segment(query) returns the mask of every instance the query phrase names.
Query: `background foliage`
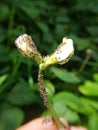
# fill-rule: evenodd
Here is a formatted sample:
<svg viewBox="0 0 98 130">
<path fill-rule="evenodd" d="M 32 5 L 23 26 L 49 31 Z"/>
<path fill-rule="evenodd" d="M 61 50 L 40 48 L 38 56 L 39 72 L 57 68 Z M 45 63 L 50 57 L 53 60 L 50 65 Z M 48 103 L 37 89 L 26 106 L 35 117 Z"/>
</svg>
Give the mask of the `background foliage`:
<svg viewBox="0 0 98 130">
<path fill-rule="evenodd" d="M 39 93 L 37 82 L 37 76 L 38 66 L 30 59 L 24 57 L 19 53 L 14 44 L 16 37 L 24 33 L 31 35 L 39 50 L 44 55 L 52 53 L 57 46 L 61 41 L 64 36 L 66 36 L 73 39 L 75 48 L 75 53 L 73 57 L 70 62 L 62 66 L 58 65 L 48 68 L 45 72 L 45 79 L 46 89 L 48 93 L 48 96 L 54 107 L 58 115 L 62 116 L 66 118 L 70 124 L 78 125 L 82 125 L 86 126 L 90 130 L 98 130 L 98 1 L 96 0 L 91 1 L 91 0 L 52 0 L 20 0 L 1 0 L 0 3 L 0 130 L 13 130 L 18 127 L 24 122 L 36 117 L 40 116 L 40 114 L 45 115 L 48 113 L 44 107 L 42 100 Z"/>
</svg>

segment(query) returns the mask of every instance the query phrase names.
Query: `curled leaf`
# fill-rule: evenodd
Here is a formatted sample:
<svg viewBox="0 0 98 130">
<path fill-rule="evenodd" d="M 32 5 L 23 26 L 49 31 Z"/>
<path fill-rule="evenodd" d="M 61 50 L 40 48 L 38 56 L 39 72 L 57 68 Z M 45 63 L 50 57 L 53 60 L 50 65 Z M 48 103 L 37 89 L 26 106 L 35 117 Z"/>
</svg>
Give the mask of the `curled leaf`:
<svg viewBox="0 0 98 130">
<path fill-rule="evenodd" d="M 42 67 L 45 68 L 50 65 L 57 64 L 64 64 L 69 61 L 69 60 L 72 56 L 74 53 L 74 48 L 72 39 L 67 39 L 65 36 L 62 41 L 62 42 L 55 51 L 54 53 L 49 56 L 49 55 L 43 58 L 43 60 Z"/>
<path fill-rule="evenodd" d="M 74 52 L 73 42 L 72 39 L 67 39 L 65 36 L 62 41 L 62 42 L 51 56 L 51 57 L 55 57 L 55 61 L 59 64 L 63 64 L 69 61 L 69 60 L 72 56 Z"/>
<path fill-rule="evenodd" d="M 40 63 L 42 59 L 41 54 L 39 53 L 35 44 L 30 36 L 26 34 L 22 34 L 24 35 L 21 35 L 15 40 L 15 44 L 19 51 L 25 56 L 27 56 L 34 59 L 36 62 Z"/>
</svg>

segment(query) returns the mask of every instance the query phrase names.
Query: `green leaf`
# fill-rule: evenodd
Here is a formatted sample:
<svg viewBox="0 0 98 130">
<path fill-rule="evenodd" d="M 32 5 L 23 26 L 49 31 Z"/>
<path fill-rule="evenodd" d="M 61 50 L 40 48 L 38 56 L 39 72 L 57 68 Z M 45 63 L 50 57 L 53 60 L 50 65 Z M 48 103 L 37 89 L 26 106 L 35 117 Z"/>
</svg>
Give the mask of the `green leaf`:
<svg viewBox="0 0 98 130">
<path fill-rule="evenodd" d="M 79 86 L 79 91 L 83 94 L 87 96 L 98 96 L 98 83 L 96 82 L 88 81 L 87 80 L 84 84 Z"/>
<path fill-rule="evenodd" d="M 34 83 L 33 79 L 31 75 L 29 75 L 28 80 L 30 88 L 33 89 L 34 87 Z"/>
<path fill-rule="evenodd" d="M 0 130 L 14 130 L 18 127 L 19 127 L 22 122 L 23 122 L 24 116 L 23 112 L 18 108 L 13 108 L 15 107 L 10 108 L 8 107 L 7 109 L 7 105 L 5 109 L 4 107 L 2 111 L 1 109 L 0 118 Z"/>
<path fill-rule="evenodd" d="M 55 88 L 53 84 L 52 85 L 51 81 L 47 80 L 43 81 L 45 82 L 45 86 L 47 94 L 48 94 L 48 97 L 50 100 L 53 96 L 55 92 Z"/>
<path fill-rule="evenodd" d="M 96 1 L 92 3 L 94 3 L 92 8 L 91 9 L 92 12 L 94 13 L 98 13 L 98 1 L 96 0 Z"/>
<path fill-rule="evenodd" d="M 52 44 L 54 40 L 54 38 L 52 34 L 48 32 L 49 33 L 44 33 L 44 37 L 43 38 L 45 42 L 50 43 L 51 43 L 53 47 L 53 44 Z M 47 45 L 46 48 L 48 45 L 47 43 Z M 49 45 L 50 45 L 50 44 L 49 43 Z M 47 49 L 48 49 L 48 48 L 47 47 Z"/>
<path fill-rule="evenodd" d="M 91 108 L 91 111 L 89 112 L 94 112 L 92 113 L 96 112 L 97 109 L 98 111 L 98 101 L 96 101 L 92 99 L 82 97 L 81 99 L 83 103 L 86 103 L 84 104 L 88 107 L 87 110 L 88 112 Z"/>
<path fill-rule="evenodd" d="M 9 60 L 8 48 L 6 46 L 2 45 L 1 47 L 0 45 L 0 63 L 6 62 L 10 61 Z"/>
<path fill-rule="evenodd" d="M 53 99 L 53 104 L 57 104 L 59 106 L 56 108 L 59 108 L 55 111 L 61 115 L 59 116 L 64 115 L 64 111 L 66 111 L 66 108 L 64 107 L 68 107 L 70 109 L 68 110 L 73 110 L 73 114 L 74 112 L 77 113 L 78 113 L 86 115 L 90 115 L 91 113 L 94 114 L 95 112 L 95 108 L 96 106 L 96 110 L 98 106 L 94 104 L 91 105 L 88 101 L 88 100 L 84 98 L 80 98 L 73 94 L 68 92 L 60 92 L 60 93 L 55 95 Z M 63 109 L 62 107 L 63 104 Z M 60 109 L 60 113 L 59 111 Z M 62 113 L 63 111 L 63 115 Z"/>
<path fill-rule="evenodd" d="M 79 78 L 72 74 L 63 69 L 60 69 L 55 67 L 51 67 L 51 71 L 53 72 L 56 77 L 63 81 L 67 83 L 79 83 L 80 82 Z"/>
<path fill-rule="evenodd" d="M 58 36 L 61 35 L 63 35 L 65 31 L 64 26 L 64 25 L 57 23 L 59 24 L 54 25 L 57 27 L 55 27 L 55 31 Z"/>
<path fill-rule="evenodd" d="M 94 114 L 89 116 L 88 124 L 89 130 L 98 130 L 98 113 Z"/>
<path fill-rule="evenodd" d="M 60 92 L 60 93 L 55 95 L 53 99 L 54 104 L 56 102 L 65 104 L 71 108 L 72 109 L 77 110 L 75 111 L 80 111 L 81 108 L 83 108 L 83 105 L 80 99 L 80 98 L 73 94 L 68 92 Z"/>
<path fill-rule="evenodd" d="M 97 0 L 92 1 L 88 0 L 84 0 L 77 2 L 77 4 L 75 4 L 74 10 L 79 11 L 83 11 L 81 12 L 86 11 L 91 11 L 92 10 L 94 5 L 96 1 Z M 96 4 L 97 4 L 97 3 L 96 2 Z"/>
<path fill-rule="evenodd" d="M 88 28 L 87 26 L 87 31 L 93 36 L 98 36 L 98 26 L 89 26 Z"/>
<path fill-rule="evenodd" d="M 81 113 L 86 114 L 84 115 L 89 115 L 94 114 L 96 110 L 95 111 L 95 107 L 97 110 L 98 106 L 97 103 L 91 100 L 84 97 L 83 98 L 82 96 L 81 101 L 83 105 L 82 110 L 81 108 Z"/>
<path fill-rule="evenodd" d="M 0 43 L 2 43 L 4 41 L 6 36 L 5 33 L 6 30 L 0 25 Z M 1 51 L 5 51 L 3 50 L 1 50 L 1 49 L 3 46 L 4 45 L 0 46 L 0 53 L 1 55 L 2 52 Z M 6 48 L 5 47 L 5 49 L 6 49 Z"/>
<path fill-rule="evenodd" d="M 40 30 L 44 33 L 48 33 L 49 31 L 48 25 L 44 22 L 40 21 L 37 21 L 36 23 Z"/>
<path fill-rule="evenodd" d="M 21 81 L 15 85 L 11 91 L 8 96 L 8 101 L 9 101 L 14 104 L 19 105 L 24 105 L 31 104 L 37 100 L 37 98 L 33 91 L 28 85 L 25 81 Z"/>
<path fill-rule="evenodd" d="M 0 87 L 7 78 L 9 76 L 6 74 L 1 76 L 0 77 Z"/>
<path fill-rule="evenodd" d="M 66 120 L 70 123 L 74 123 L 79 122 L 80 119 L 79 118 L 78 113 L 70 109 L 66 106 L 66 103 L 58 101 L 56 102 L 55 103 L 54 101 L 53 106 L 56 112 L 60 117 L 65 117 L 63 118 L 68 119 Z"/>
<path fill-rule="evenodd" d="M 9 7 L 7 5 L 3 4 L 0 3 L 0 22 L 1 22 L 9 16 Z"/>
<path fill-rule="evenodd" d="M 55 21 L 58 23 L 62 23 L 69 22 L 69 16 L 68 18 L 66 14 L 66 16 L 61 14 L 59 14 L 58 16 L 57 14 Z"/>
<path fill-rule="evenodd" d="M 27 14 L 33 21 L 35 17 L 36 18 L 39 14 L 39 10 L 36 8 L 35 3 L 34 1 L 33 4 L 31 0 L 31 2 L 22 0 L 23 1 L 20 1 L 18 2 L 18 1 L 14 3 L 14 2 L 12 3 L 16 5 L 14 6 L 16 6 L 21 9 L 21 10 L 25 12 L 25 14 Z M 19 3 L 20 2 L 20 5 Z M 29 8 L 29 9 L 28 10 L 28 8 Z"/>
<path fill-rule="evenodd" d="M 94 73 L 93 77 L 96 82 L 98 82 L 98 73 Z"/>
<path fill-rule="evenodd" d="M 41 117 L 51 116 L 50 112 L 47 110 L 45 110 L 41 115 Z"/>
</svg>

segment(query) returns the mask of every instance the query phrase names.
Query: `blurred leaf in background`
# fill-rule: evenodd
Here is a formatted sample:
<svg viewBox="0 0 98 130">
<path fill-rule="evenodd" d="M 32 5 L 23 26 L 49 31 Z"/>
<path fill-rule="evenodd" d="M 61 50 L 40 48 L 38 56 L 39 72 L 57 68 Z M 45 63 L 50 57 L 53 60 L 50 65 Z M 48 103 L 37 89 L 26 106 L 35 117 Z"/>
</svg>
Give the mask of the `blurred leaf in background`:
<svg viewBox="0 0 98 130">
<path fill-rule="evenodd" d="M 54 66 L 46 69 L 44 77 L 45 79 L 45 84 L 49 99 L 53 104 L 54 108 L 60 116 L 64 116 L 70 124 L 77 125 L 82 125 L 86 126 L 90 130 L 98 130 L 98 71 L 98 0 L 79 0 L 81 1 L 73 0 L 46 0 L 26 0 L 1 0 L 0 3 L 0 130 L 12 130 L 18 127 L 23 123 L 37 117 L 41 115 L 45 115 L 49 114 L 44 107 L 42 100 L 39 93 L 39 89 L 37 84 L 38 66 L 34 62 L 29 59 L 22 56 L 18 51 L 14 44 L 15 39 L 21 34 L 26 33 L 30 35 L 33 39 L 42 55 L 50 54 L 54 52 L 58 45 L 61 41 L 63 37 L 67 37 L 73 39 L 75 48 L 75 53 L 71 60 L 67 64 L 60 66 Z M 88 57 L 87 51 L 89 48 L 92 52 L 89 58 Z M 86 62 L 85 66 L 81 69 L 84 63 L 85 60 Z"/>
<path fill-rule="evenodd" d="M 9 130 L 13 130 L 18 127 L 19 127 L 21 123 L 22 123 L 24 118 L 24 114 L 22 110 L 16 107 L 12 107 L 8 105 L 1 105 L 0 108 L 0 129 L 3 130 L 7 130 L 5 129 Z"/>
</svg>

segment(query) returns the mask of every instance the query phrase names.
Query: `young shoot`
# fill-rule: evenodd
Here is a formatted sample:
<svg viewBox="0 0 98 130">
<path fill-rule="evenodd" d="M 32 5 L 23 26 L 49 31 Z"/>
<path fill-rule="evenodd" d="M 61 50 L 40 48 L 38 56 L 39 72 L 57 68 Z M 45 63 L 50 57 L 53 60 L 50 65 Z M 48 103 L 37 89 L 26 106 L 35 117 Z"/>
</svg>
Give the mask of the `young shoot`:
<svg viewBox="0 0 98 130">
<path fill-rule="evenodd" d="M 46 90 L 45 89 L 44 81 L 43 76 L 43 72 L 45 69 L 46 68 L 51 65 L 56 64 L 62 64 L 60 65 L 64 64 L 69 61 L 69 60 L 72 56 L 74 53 L 74 48 L 72 39 L 66 39 L 68 38 L 64 37 L 61 43 L 57 48 L 51 55 L 46 55 L 48 56 L 42 57 L 42 56 L 37 49 L 36 45 L 35 44 L 30 36 L 26 34 L 22 34 L 24 35 L 20 35 L 15 41 L 15 44 L 18 49 L 23 55 L 28 57 L 31 58 L 37 62 L 39 66 L 38 81 L 39 86 L 40 94 L 44 102 L 44 105 L 47 107 L 56 123 L 59 129 L 60 130 L 65 130 L 64 126 L 63 125 L 60 121 L 58 116 L 55 112 L 51 104 L 48 99 Z"/>
</svg>

